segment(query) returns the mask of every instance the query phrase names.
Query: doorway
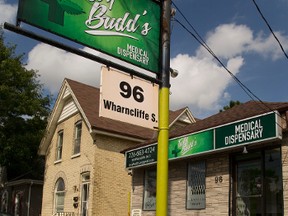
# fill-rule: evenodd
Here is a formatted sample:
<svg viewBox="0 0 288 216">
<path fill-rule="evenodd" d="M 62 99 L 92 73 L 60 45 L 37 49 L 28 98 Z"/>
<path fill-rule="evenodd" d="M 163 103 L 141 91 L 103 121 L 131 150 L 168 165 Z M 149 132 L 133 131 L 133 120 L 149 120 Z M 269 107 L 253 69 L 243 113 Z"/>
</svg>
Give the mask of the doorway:
<svg viewBox="0 0 288 216">
<path fill-rule="evenodd" d="M 281 148 L 280 148 L 269 149 L 253 152 L 249 152 L 246 154 L 241 154 L 233 156 L 232 178 L 233 182 L 232 187 L 233 194 L 232 203 L 233 216 L 283 216 L 283 194 L 282 175 L 281 152 Z"/>
</svg>

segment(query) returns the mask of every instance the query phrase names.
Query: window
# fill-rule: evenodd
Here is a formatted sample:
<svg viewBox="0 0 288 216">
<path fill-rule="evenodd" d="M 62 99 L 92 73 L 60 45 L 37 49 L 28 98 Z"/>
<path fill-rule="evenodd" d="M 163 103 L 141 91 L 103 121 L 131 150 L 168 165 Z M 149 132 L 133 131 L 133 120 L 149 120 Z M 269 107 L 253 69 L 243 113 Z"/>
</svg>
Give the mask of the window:
<svg viewBox="0 0 288 216">
<path fill-rule="evenodd" d="M 283 215 L 284 210 L 283 201 L 283 193 L 281 149 L 279 148 L 272 149 L 267 149 L 255 152 L 251 151 L 246 154 L 240 154 L 233 158 L 233 179 L 234 177 L 233 186 L 233 216 L 256 215 Z"/>
<path fill-rule="evenodd" d="M 86 173 L 82 175 L 82 179 L 81 194 L 81 216 L 88 216 L 89 197 L 89 193 L 90 177 L 90 173 Z"/>
<path fill-rule="evenodd" d="M 64 206 L 65 190 L 65 184 L 63 179 L 61 178 L 59 178 L 56 183 L 55 188 L 54 200 L 55 206 L 54 210 L 56 213 L 59 212 L 64 212 Z"/>
<path fill-rule="evenodd" d="M 74 146 L 73 153 L 74 155 L 80 153 L 80 145 L 81 141 L 82 127 L 82 122 L 77 122 L 75 125 L 74 141 Z"/>
<path fill-rule="evenodd" d="M 23 193 L 25 192 L 21 191 L 17 191 L 14 197 L 14 216 L 18 216 L 22 215 L 23 209 Z"/>
<path fill-rule="evenodd" d="M 8 191 L 4 191 L 3 195 L 2 193 L 1 202 L 1 212 L 2 212 L 6 213 L 8 210 Z"/>
<path fill-rule="evenodd" d="M 206 165 L 205 161 L 201 161 L 197 162 L 193 162 L 189 163 L 188 168 L 187 190 L 186 208 L 189 209 L 204 209 L 206 205 L 206 186 L 205 182 L 206 176 Z"/>
<path fill-rule="evenodd" d="M 58 134 L 57 144 L 56 151 L 56 161 L 59 160 L 63 159 L 62 158 L 62 154 L 63 142 L 63 134 L 64 134 L 63 130 L 59 131 Z"/>
<path fill-rule="evenodd" d="M 143 209 L 146 210 L 156 210 L 156 169 L 148 169 L 145 171 L 145 175 L 144 194 L 144 198 Z"/>
</svg>

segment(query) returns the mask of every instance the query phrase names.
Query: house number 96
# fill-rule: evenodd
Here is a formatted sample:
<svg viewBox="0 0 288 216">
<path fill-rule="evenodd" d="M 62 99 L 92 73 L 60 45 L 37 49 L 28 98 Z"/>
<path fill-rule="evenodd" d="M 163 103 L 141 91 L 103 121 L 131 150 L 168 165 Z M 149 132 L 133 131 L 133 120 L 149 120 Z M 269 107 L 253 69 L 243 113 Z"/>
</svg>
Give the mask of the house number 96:
<svg viewBox="0 0 288 216">
<path fill-rule="evenodd" d="M 140 103 L 142 103 L 144 101 L 144 97 L 143 93 L 144 91 L 140 86 L 136 86 L 132 88 L 128 82 L 122 81 L 119 85 L 119 86 L 121 90 L 120 95 L 125 98 L 127 99 L 133 96 L 134 100 Z"/>
<path fill-rule="evenodd" d="M 216 176 L 215 179 L 215 183 L 222 183 L 223 181 L 223 177 L 221 176 Z"/>
</svg>

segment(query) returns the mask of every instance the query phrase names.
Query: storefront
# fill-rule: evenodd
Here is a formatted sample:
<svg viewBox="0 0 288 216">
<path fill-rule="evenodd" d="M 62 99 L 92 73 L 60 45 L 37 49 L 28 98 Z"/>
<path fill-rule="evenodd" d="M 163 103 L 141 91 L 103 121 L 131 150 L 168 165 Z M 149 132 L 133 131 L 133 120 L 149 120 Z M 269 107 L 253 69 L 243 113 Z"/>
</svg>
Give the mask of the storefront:
<svg viewBox="0 0 288 216">
<path fill-rule="evenodd" d="M 259 111 L 250 113 L 249 117 L 243 118 L 237 111 L 243 109 L 250 104 L 244 104 L 234 109 L 235 116 L 234 121 L 227 122 L 224 118 L 227 114 L 220 113 L 185 129 L 180 136 L 175 136 L 169 140 L 169 178 L 168 215 L 203 215 L 207 216 L 228 215 L 238 216 L 255 215 L 287 215 L 288 194 L 287 190 L 288 178 L 288 144 L 286 114 L 288 107 L 285 102 L 285 111 L 283 112 L 284 103 L 279 111 L 267 112 Z M 151 143 L 134 149 L 130 149 L 125 152 L 127 169 L 132 170 L 133 176 L 131 196 L 131 215 L 155 215 L 156 201 L 156 176 L 157 144 Z M 231 115 L 233 109 L 227 113 Z"/>
</svg>

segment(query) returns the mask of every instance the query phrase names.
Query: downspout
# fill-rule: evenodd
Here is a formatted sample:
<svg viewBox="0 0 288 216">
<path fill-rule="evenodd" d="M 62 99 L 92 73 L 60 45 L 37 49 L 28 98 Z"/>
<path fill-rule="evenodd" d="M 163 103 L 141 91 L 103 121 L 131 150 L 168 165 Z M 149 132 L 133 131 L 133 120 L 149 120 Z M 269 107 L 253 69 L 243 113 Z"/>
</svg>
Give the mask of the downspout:
<svg viewBox="0 0 288 216">
<path fill-rule="evenodd" d="M 31 193 L 33 182 L 33 180 L 30 184 L 29 189 L 28 196 L 27 211 L 27 216 L 31 215 L 30 214 L 30 207 L 31 197 Z"/>
</svg>

